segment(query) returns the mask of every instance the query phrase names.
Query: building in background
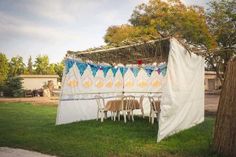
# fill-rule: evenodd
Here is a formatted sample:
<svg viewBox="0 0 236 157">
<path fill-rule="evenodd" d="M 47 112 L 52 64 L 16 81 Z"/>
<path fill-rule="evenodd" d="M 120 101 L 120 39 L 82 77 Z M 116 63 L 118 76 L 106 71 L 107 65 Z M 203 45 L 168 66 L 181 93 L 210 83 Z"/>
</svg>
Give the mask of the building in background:
<svg viewBox="0 0 236 157">
<path fill-rule="evenodd" d="M 59 88 L 58 83 L 59 76 L 57 75 L 21 75 L 18 77 L 22 78 L 22 83 L 23 89 L 28 90 L 32 90 L 39 89 L 43 88 L 43 86 L 48 84 L 48 82 L 53 82 L 54 88 L 54 89 L 58 89 Z"/>
<path fill-rule="evenodd" d="M 216 74 L 216 72 L 212 71 L 205 71 L 205 90 L 208 91 L 212 91 L 217 90 L 221 88 L 221 83 L 219 79 Z"/>
</svg>

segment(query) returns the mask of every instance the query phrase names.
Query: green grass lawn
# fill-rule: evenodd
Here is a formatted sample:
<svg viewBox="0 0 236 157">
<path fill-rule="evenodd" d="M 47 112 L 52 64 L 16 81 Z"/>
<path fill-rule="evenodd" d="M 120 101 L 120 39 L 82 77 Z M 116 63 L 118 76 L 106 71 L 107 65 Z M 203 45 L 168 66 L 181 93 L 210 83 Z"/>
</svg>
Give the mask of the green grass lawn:
<svg viewBox="0 0 236 157">
<path fill-rule="evenodd" d="M 125 125 L 123 121 L 118 122 L 107 120 L 103 123 L 93 120 L 80 122 L 59 126 L 55 126 L 56 112 L 56 107 L 42 106 L 35 106 L 25 103 L 0 103 L 0 147 L 4 146 L 20 148 L 37 151 L 48 154 L 71 157 L 96 156 L 162 156 L 167 156 L 178 157 L 182 156 L 191 157 L 217 157 L 211 150 L 212 133 L 214 122 L 214 118 L 206 118 L 205 122 L 197 126 L 172 136 L 158 143 L 156 142 L 157 136 L 157 125 L 152 125 L 148 123 L 148 119 L 143 119 L 135 116 L 135 123 L 129 122 Z"/>
</svg>

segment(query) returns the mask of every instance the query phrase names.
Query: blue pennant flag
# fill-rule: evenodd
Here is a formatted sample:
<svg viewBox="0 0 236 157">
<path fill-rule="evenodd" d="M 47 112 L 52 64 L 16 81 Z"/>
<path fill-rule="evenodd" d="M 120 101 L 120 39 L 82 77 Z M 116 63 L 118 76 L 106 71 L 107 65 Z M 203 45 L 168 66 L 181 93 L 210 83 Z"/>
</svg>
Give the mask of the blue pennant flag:
<svg viewBox="0 0 236 157">
<path fill-rule="evenodd" d="M 104 77 L 106 77 L 108 72 L 111 67 L 109 66 L 102 66 L 103 74 L 104 72 Z"/>
<path fill-rule="evenodd" d="M 82 76 L 88 65 L 86 63 L 76 62 L 76 64 L 79 70 L 81 76 Z"/>
<path fill-rule="evenodd" d="M 118 68 L 113 68 L 115 67 L 111 68 L 111 69 L 113 73 L 113 76 L 114 78 L 118 70 Z"/>
<path fill-rule="evenodd" d="M 127 67 L 120 67 L 120 71 L 123 77 L 124 77 L 124 76 L 128 69 Z"/>
<path fill-rule="evenodd" d="M 152 73 L 154 70 L 149 68 L 145 68 L 145 70 L 148 76 L 150 77 Z"/>
<path fill-rule="evenodd" d="M 65 60 L 65 64 L 66 74 L 68 73 L 70 68 L 73 66 L 74 62 L 74 61 L 70 59 L 66 59 L 68 60 Z"/>
<path fill-rule="evenodd" d="M 99 69 L 99 67 L 97 65 L 89 64 L 92 71 L 92 75 L 95 77 L 97 72 Z"/>
<path fill-rule="evenodd" d="M 167 71 L 167 67 L 166 67 L 162 69 L 161 68 L 161 72 L 162 76 L 165 76 Z"/>
<path fill-rule="evenodd" d="M 165 64 L 163 64 L 157 67 L 162 70 L 163 69 L 167 67 L 167 65 Z"/>
<path fill-rule="evenodd" d="M 132 71 L 135 77 L 137 77 L 138 74 L 140 70 L 138 67 L 131 67 L 131 71 Z"/>
</svg>

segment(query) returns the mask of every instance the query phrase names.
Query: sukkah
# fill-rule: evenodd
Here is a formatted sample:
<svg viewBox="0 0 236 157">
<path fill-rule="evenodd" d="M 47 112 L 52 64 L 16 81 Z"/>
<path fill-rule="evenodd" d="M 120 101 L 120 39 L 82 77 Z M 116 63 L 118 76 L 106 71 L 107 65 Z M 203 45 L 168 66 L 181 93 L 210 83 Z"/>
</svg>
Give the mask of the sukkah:
<svg viewBox="0 0 236 157">
<path fill-rule="evenodd" d="M 133 95 L 137 97 L 145 96 L 144 105 L 144 111 L 147 116 L 149 114 L 150 106 L 146 96 L 155 95 L 161 95 L 161 112 L 159 120 L 159 128 L 157 140 L 159 141 L 164 138 L 175 133 L 193 126 L 204 121 L 204 57 L 197 55 L 193 53 L 174 38 L 163 39 L 114 48 L 89 51 L 80 51 L 76 52 L 68 51 L 65 60 L 65 68 L 63 77 L 62 90 L 58 108 L 56 124 L 64 124 L 77 121 L 95 119 L 97 110 L 95 99 L 96 94 L 102 96 L 107 100 L 111 100 L 120 95 Z"/>
</svg>

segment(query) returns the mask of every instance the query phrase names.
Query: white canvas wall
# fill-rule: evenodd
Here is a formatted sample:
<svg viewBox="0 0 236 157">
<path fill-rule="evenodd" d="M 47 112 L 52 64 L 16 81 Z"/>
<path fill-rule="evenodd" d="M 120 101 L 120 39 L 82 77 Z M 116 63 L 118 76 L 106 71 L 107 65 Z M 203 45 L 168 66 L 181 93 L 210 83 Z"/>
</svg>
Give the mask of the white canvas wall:
<svg viewBox="0 0 236 157">
<path fill-rule="evenodd" d="M 110 68 L 105 75 L 102 69 L 97 70 L 96 75 L 93 75 L 92 69 L 89 65 L 83 72 L 83 74 L 81 74 L 77 64 L 76 65 L 76 60 L 71 62 L 71 66 L 68 71 L 64 73 L 62 89 L 59 106 L 58 107 L 57 121 L 56 124 L 64 124 L 76 121 L 95 119 L 97 112 L 97 105 L 95 99 L 95 95 L 100 95 L 104 97 L 106 102 L 110 100 L 114 99 L 118 96 L 122 95 L 122 92 L 125 92 L 125 95 L 134 95 L 139 100 L 141 95 L 145 95 L 146 97 L 144 100 L 144 111 L 145 115 L 148 115 L 150 111 L 150 105 L 147 96 L 149 96 L 151 92 L 161 92 L 162 86 L 162 81 L 164 80 L 164 76 L 159 72 L 157 71 L 158 67 L 156 67 L 156 70 L 153 70 L 150 76 L 143 68 L 140 68 L 138 73 L 134 74 L 131 69 L 138 67 L 129 67 L 123 77 L 121 71 L 120 66 L 115 74 Z M 141 114 L 141 110 L 133 112 L 137 114 Z"/>
<path fill-rule="evenodd" d="M 170 51 L 168 61 L 166 79 L 166 84 L 164 86 L 161 104 L 161 111 L 158 136 L 158 141 L 159 141 L 168 136 L 180 131 L 191 127 L 197 124 L 202 122 L 204 119 L 204 58 L 188 52 L 186 50 L 182 45 L 180 45 L 176 39 L 171 39 Z"/>
</svg>

